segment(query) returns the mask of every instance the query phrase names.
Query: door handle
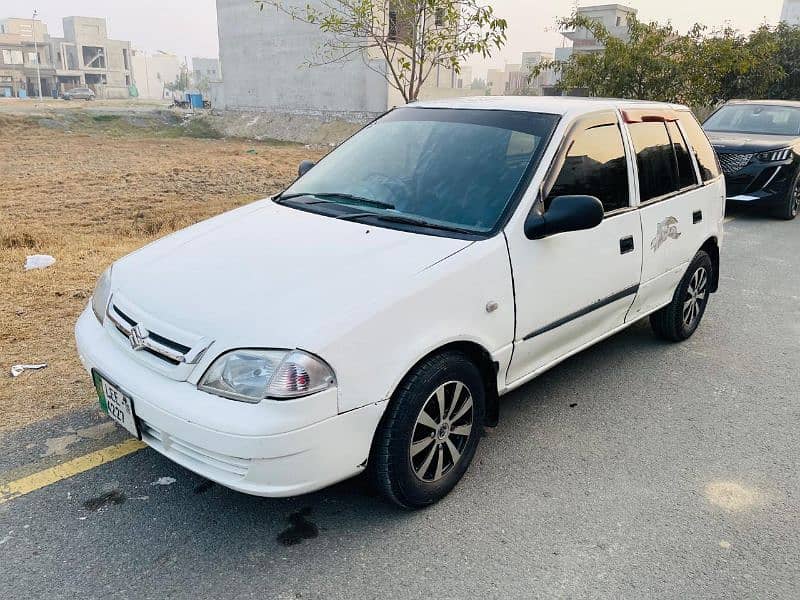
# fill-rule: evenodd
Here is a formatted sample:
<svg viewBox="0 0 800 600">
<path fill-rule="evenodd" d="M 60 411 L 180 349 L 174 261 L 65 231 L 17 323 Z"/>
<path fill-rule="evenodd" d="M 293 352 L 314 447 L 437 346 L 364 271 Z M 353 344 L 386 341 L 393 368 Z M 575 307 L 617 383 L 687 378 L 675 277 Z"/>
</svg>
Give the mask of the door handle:
<svg viewBox="0 0 800 600">
<path fill-rule="evenodd" d="M 623 255 L 635 251 L 635 245 L 633 236 L 629 236 L 624 238 L 620 239 L 620 253 Z"/>
</svg>

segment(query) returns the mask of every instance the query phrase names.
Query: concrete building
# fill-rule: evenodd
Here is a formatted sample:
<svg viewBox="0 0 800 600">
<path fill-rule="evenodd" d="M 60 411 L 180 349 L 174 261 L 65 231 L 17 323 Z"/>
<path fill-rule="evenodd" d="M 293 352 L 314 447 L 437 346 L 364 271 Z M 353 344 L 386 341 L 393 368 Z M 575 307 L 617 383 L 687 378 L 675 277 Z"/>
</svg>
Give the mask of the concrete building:
<svg viewBox="0 0 800 600">
<path fill-rule="evenodd" d="M 534 52 L 524 52 L 522 56 L 522 71 L 526 76 L 528 93 L 532 95 L 544 95 L 544 89 L 555 84 L 556 80 L 556 76 L 552 69 L 548 69 L 531 79 L 532 72 L 534 68 L 543 63 L 552 61 L 555 57 L 552 53 L 536 51 Z"/>
<path fill-rule="evenodd" d="M 104 98 L 126 98 L 130 96 L 129 89 L 133 82 L 132 52 L 130 42 L 110 39 L 108 35 L 106 19 L 101 18 L 70 16 L 63 19 L 64 38 L 50 38 L 56 65 L 56 73 L 60 87 L 67 89 L 78 86 L 86 86 L 94 89 L 98 96 Z"/>
<path fill-rule="evenodd" d="M 305 66 L 327 38 L 317 26 L 302 23 L 275 9 L 259 12 L 251 0 L 217 0 L 221 68 L 224 74 L 221 93 L 215 95 L 223 99 L 220 107 L 231 110 L 264 112 L 276 115 L 293 115 L 325 122 L 335 120 L 362 122 L 382 113 L 389 107 L 404 103 L 400 93 L 389 85 L 381 74 L 386 72 L 386 62 L 377 56 L 369 59 L 355 56 L 349 61 L 310 67 Z M 452 70 L 442 67 L 433 70 L 421 94 L 422 99 L 463 95 L 471 91 L 465 90 L 464 79 Z M 311 5 L 323 9 L 323 0 L 310 0 Z"/>
<path fill-rule="evenodd" d="M 388 90 L 385 81 L 359 60 L 305 69 L 303 64 L 312 56 L 324 38 L 318 27 L 292 20 L 289 16 L 273 9 L 259 12 L 251 0 L 217 0 L 220 59 L 225 76 L 223 82 L 225 109 L 314 116 L 321 119 L 363 120 L 386 111 L 388 103 Z M 381 68 L 377 61 L 373 66 Z"/>
<path fill-rule="evenodd" d="M 222 81 L 222 73 L 219 59 L 213 58 L 192 57 L 192 77 L 193 83 L 196 87 L 201 88 L 207 87 L 208 84 Z"/>
<path fill-rule="evenodd" d="M 165 52 L 148 53 L 138 50 L 132 50 L 132 64 L 136 89 L 140 98 L 157 100 L 166 98 L 168 94 L 166 86 L 176 81 L 180 75 L 181 67 L 180 59 L 176 55 Z"/>
<path fill-rule="evenodd" d="M 578 8 L 577 14 L 602 23 L 612 36 L 625 40 L 629 38 L 628 25 L 628 18 L 637 14 L 636 9 L 620 4 L 605 4 Z M 587 29 L 580 27 L 572 31 L 565 31 L 561 33 L 566 38 L 572 41 L 572 53 L 585 53 L 602 51 L 604 47 Z"/>
<path fill-rule="evenodd" d="M 46 25 L 39 20 L 11 18 L 0 20 L 0 97 L 38 96 L 40 84 L 42 96 L 51 96 L 56 83 L 56 72 L 49 42 L 49 37 Z M 37 84 L 37 64 L 41 80 Z"/>
<path fill-rule="evenodd" d="M 504 95 L 506 89 L 507 77 L 505 69 L 496 69 L 490 68 L 487 72 L 487 77 L 486 82 L 489 95 Z"/>
<path fill-rule="evenodd" d="M 780 20 L 794 26 L 800 26 L 800 0 L 784 0 Z"/>
</svg>

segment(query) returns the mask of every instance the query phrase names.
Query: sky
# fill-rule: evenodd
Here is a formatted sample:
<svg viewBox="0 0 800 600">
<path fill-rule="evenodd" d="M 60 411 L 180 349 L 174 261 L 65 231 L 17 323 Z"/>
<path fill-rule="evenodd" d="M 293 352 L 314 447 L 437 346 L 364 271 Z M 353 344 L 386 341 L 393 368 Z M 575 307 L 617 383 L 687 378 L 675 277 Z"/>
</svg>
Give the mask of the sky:
<svg viewBox="0 0 800 600">
<path fill-rule="evenodd" d="M 7 16 L 28 17 L 36 7 L 52 35 L 61 35 L 61 17 L 73 15 L 104 17 L 108 19 L 109 33 L 112 38 L 132 41 L 133 47 L 145 50 L 162 50 L 172 52 L 182 57 L 213 57 L 218 55 L 216 0 L 0 0 L 0 18 Z M 557 17 L 570 15 L 576 0 L 483 0 L 493 6 L 496 14 L 509 20 L 509 39 L 507 45 L 488 60 L 471 59 L 475 77 L 483 76 L 488 67 L 502 68 L 505 63 L 519 63 L 523 51 L 550 51 L 562 45 L 563 38 L 554 30 Z M 729 24 L 743 31 L 749 31 L 765 21 L 773 24 L 778 21 L 783 0 L 627 0 L 622 3 L 637 9 L 641 20 L 669 21 L 680 30 L 686 30 L 697 21 L 713 27 Z M 579 5 L 604 4 L 610 0 L 579 0 Z"/>
</svg>

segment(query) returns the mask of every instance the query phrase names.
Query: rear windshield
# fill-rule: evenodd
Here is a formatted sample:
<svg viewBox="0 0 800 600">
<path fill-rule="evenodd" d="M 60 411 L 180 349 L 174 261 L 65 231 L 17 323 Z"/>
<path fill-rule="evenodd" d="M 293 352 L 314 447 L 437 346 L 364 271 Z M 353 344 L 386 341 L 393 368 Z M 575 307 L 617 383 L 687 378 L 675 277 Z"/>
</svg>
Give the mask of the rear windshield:
<svg viewBox="0 0 800 600">
<path fill-rule="evenodd" d="M 325 158 L 285 192 L 285 196 L 307 195 L 342 204 L 351 204 L 383 218 L 383 224 L 399 216 L 421 219 L 440 225 L 449 225 L 480 234 L 487 233 L 495 229 L 527 175 L 539 159 L 559 119 L 557 115 L 510 111 L 438 109 L 405 107 L 393 111 L 363 130 Z M 323 203 L 311 204 L 305 206 L 324 208 Z"/>
<path fill-rule="evenodd" d="M 724 106 L 710 117 L 704 124 L 705 130 L 720 132 L 732 132 L 794 136 L 800 135 L 800 108 L 786 106 L 772 105 L 744 104 Z"/>
</svg>

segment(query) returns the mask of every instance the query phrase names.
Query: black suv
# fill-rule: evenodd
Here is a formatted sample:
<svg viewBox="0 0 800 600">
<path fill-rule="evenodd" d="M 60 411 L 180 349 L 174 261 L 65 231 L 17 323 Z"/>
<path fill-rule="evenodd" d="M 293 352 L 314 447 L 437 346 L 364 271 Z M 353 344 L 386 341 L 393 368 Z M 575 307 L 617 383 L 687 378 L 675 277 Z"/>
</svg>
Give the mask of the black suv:
<svg viewBox="0 0 800 600">
<path fill-rule="evenodd" d="M 753 101 L 736 100 L 727 103 L 712 114 L 704 123 L 704 127 L 717 153 L 726 179 L 728 200 L 735 202 L 759 203 L 770 207 L 779 218 L 792 219 L 796 217 L 800 208 L 800 102 L 763 100 Z"/>
</svg>

